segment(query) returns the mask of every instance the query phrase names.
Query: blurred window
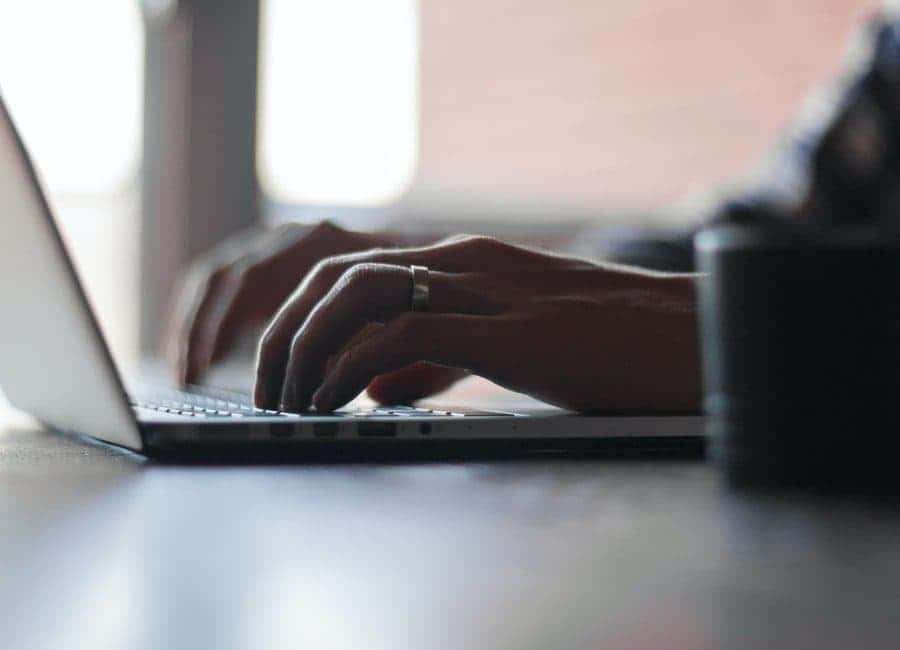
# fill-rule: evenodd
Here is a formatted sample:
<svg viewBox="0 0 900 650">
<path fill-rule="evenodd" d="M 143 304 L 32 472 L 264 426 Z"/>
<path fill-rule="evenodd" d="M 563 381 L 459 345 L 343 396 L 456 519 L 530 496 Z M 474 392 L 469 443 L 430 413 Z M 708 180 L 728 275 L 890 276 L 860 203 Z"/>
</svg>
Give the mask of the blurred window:
<svg viewBox="0 0 900 650">
<path fill-rule="evenodd" d="M 137 347 L 138 172 L 141 152 L 143 89 L 143 25 L 136 0 L 30 0 L 4 2 L 0 8 L 0 87 L 35 162 L 100 320 L 120 361 L 135 355 Z"/>
<path fill-rule="evenodd" d="M 262 0 L 261 41 L 259 174 L 263 189 L 278 202 L 362 206 L 388 203 L 401 195 L 411 183 L 417 159 L 417 13 L 415 0 Z"/>
</svg>

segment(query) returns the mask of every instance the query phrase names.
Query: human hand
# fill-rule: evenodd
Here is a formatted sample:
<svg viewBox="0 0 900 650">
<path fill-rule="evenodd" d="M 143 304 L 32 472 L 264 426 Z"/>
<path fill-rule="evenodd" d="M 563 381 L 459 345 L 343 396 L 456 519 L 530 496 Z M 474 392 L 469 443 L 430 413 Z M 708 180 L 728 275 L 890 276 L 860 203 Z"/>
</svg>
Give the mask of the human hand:
<svg viewBox="0 0 900 650">
<path fill-rule="evenodd" d="M 226 241 L 191 266 L 181 290 L 179 303 L 169 328 L 167 339 L 168 355 L 172 360 L 180 383 L 195 383 L 215 360 L 223 356 L 241 333 L 263 327 L 310 269 L 323 258 L 347 252 L 363 250 L 388 243 L 382 238 L 369 234 L 348 231 L 327 222 L 315 226 L 287 224 L 272 229 L 244 233 Z"/>
<path fill-rule="evenodd" d="M 461 237 L 423 248 L 371 251 L 335 257 L 320 262 L 279 310 L 260 341 L 255 394 L 257 405 L 297 412 L 311 405 L 328 412 L 352 399 L 375 378 L 424 362 L 476 374 L 556 405 L 575 410 L 656 411 L 690 411 L 698 409 L 700 389 L 693 276 L 656 274 L 548 254 L 482 237 Z M 410 312 L 411 264 L 430 267 L 430 312 Z"/>
</svg>

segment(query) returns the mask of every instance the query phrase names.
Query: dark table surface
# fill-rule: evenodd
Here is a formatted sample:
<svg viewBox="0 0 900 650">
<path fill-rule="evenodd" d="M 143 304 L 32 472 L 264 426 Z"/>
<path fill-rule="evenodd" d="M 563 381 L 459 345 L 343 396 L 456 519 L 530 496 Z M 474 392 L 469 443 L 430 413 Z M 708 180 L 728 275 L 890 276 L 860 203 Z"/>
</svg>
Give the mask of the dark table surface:
<svg viewBox="0 0 900 650">
<path fill-rule="evenodd" d="M 58 436 L 9 419 L 0 432 L 0 648 L 38 648 L 492 648 L 900 648 L 900 510 L 895 505 L 849 497 L 754 495 L 726 490 L 714 468 L 701 460 L 601 459 L 370 465 L 164 466 L 86 439 Z"/>
</svg>

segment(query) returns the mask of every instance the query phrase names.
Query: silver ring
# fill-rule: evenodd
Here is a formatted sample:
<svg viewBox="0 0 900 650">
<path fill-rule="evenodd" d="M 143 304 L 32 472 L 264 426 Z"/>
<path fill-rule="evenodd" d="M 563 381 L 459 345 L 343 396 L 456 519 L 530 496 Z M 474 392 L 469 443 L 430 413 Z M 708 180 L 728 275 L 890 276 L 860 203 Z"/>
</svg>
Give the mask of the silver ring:
<svg viewBox="0 0 900 650">
<path fill-rule="evenodd" d="M 416 312 L 428 311 L 430 304 L 430 278 L 429 269 L 423 266 L 411 265 L 410 269 L 412 281 L 411 304 L 411 311 Z"/>
</svg>

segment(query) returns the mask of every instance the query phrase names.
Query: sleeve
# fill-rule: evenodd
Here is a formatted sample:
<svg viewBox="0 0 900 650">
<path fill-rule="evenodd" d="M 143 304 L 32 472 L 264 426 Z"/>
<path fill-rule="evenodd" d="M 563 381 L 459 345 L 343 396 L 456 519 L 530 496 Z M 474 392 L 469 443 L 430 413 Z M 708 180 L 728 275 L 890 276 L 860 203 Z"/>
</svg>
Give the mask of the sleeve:
<svg viewBox="0 0 900 650">
<path fill-rule="evenodd" d="M 887 7 L 860 29 L 851 41 L 841 74 L 832 82 L 812 95 L 750 181 L 747 194 L 739 199 L 738 204 L 764 205 L 770 216 L 827 224 L 900 226 L 900 13 Z M 735 212 L 735 207 L 724 208 L 723 213 Z"/>
</svg>

